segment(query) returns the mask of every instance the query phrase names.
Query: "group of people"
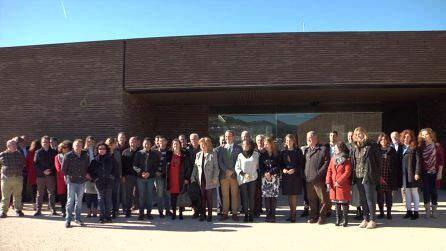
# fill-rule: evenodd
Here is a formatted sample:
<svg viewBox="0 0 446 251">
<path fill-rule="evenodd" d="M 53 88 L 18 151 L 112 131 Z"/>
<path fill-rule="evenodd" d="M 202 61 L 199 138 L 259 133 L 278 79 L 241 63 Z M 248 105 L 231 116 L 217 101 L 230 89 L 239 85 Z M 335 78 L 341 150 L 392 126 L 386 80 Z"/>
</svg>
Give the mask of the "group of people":
<svg viewBox="0 0 446 251">
<path fill-rule="evenodd" d="M 122 132 L 115 138 L 109 138 L 96 144 L 94 138 L 66 140 L 58 144 L 57 139 L 46 136 L 32 142 L 28 149 L 22 136 L 7 141 L 6 150 L 0 154 L 2 196 L 0 218 L 6 218 L 12 195 L 13 207 L 18 216 L 22 216 L 22 191 L 25 181 L 30 185 L 35 203 L 35 216 L 41 215 L 44 196 L 47 191 L 49 208 L 53 215 L 57 215 L 56 200 L 60 202 L 66 227 L 70 227 L 73 216 L 76 224 L 84 226 L 81 215 L 84 192 L 87 201 L 88 217 L 95 215 L 99 203 L 99 223 L 110 222 L 119 215 L 120 207 L 125 218 L 131 217 L 133 207 L 139 209 L 138 220 L 153 219 L 152 208 L 155 196 L 159 217 L 177 219 L 183 220 L 183 213 L 186 206 L 191 206 L 194 212 L 193 218 L 209 222 L 213 220 L 213 196 L 217 194 L 219 221 L 239 221 L 239 200 L 242 204 L 243 222 L 252 222 L 264 212 L 266 222 L 276 222 L 277 200 L 280 194 L 287 196 L 290 210 L 287 221 L 296 222 L 298 196 L 303 194 L 305 203 L 302 216 L 309 216 L 308 223 L 325 224 L 326 217 L 331 215 L 334 205 L 337 226 L 348 226 L 350 204 L 357 207 L 357 217 L 363 217 L 359 227 L 371 229 L 376 228 L 376 218 L 392 218 L 393 193 L 400 188 L 407 211 L 404 217 L 414 220 L 419 217 L 419 189 L 422 188 L 426 217 L 436 217 L 438 201 L 437 189 L 441 180 L 444 161 L 444 152 L 431 128 L 421 129 L 416 139 L 414 131 L 391 132 L 391 137 L 384 133 L 380 133 L 376 141 L 370 139 L 365 129 L 359 127 L 347 133 L 347 143 L 338 140 L 338 133 L 334 131 L 329 132 L 329 143 L 321 145 L 315 131 L 307 132 L 306 145 L 299 148 L 297 138 L 292 133 L 285 136 L 283 146 L 277 146 L 273 138 L 258 134 L 253 140 L 247 131 L 242 132 L 240 144 L 236 144 L 234 131 L 228 130 L 219 138 L 219 144 L 216 148 L 209 137 L 200 138 L 196 133 L 190 134 L 189 143 L 183 134 L 169 143 L 164 136 L 156 136 L 154 144 L 150 138 L 129 137 L 128 141 L 126 133 Z M 376 217 L 376 204 L 380 211 Z"/>
</svg>

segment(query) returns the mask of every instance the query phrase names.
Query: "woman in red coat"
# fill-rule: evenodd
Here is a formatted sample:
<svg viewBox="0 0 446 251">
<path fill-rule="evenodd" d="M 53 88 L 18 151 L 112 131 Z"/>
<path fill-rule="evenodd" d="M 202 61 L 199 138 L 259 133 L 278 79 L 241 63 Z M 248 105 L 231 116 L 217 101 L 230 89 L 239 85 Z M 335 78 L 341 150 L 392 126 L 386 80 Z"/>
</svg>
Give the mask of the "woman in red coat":
<svg viewBox="0 0 446 251">
<path fill-rule="evenodd" d="M 61 169 L 62 169 L 63 161 L 64 157 L 67 153 L 71 151 L 72 145 L 70 141 L 64 141 L 58 145 L 58 150 L 59 154 L 55 155 L 56 180 L 57 188 L 57 195 L 58 199 L 61 204 L 62 212 L 62 217 L 65 218 L 66 216 L 67 193 L 67 188 L 64 176 L 64 174 Z"/>
<path fill-rule="evenodd" d="M 335 204 L 336 212 L 336 221 L 335 225 L 340 227 L 342 218 L 343 218 L 342 226 L 346 227 L 348 223 L 348 218 L 349 202 L 351 199 L 351 182 L 350 180 L 351 168 L 349 156 L 349 152 L 348 148 L 345 143 L 341 142 L 334 145 L 334 154 L 331 159 L 327 172 L 326 179 L 327 189 L 329 190 L 330 196 L 331 201 Z M 342 207 L 342 213 L 341 210 L 341 205 Z"/>
<path fill-rule="evenodd" d="M 32 188 L 32 200 L 34 203 L 34 208 L 35 206 L 36 197 L 37 191 L 36 174 L 36 170 L 34 166 L 34 160 L 35 152 L 41 148 L 41 144 L 40 141 L 32 141 L 25 160 L 25 167 L 28 175 L 27 180 L 28 185 Z"/>
</svg>

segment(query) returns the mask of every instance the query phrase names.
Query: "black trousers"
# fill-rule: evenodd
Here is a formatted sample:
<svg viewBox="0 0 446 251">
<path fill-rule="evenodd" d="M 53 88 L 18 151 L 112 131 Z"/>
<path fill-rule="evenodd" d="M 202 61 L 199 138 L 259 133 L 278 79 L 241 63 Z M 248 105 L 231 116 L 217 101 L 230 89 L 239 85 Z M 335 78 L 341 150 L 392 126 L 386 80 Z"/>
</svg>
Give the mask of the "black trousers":
<svg viewBox="0 0 446 251">
<path fill-rule="evenodd" d="M 377 199 L 378 205 L 380 212 L 383 212 L 384 204 L 385 201 L 386 205 L 386 207 L 389 214 L 390 212 L 392 207 L 393 201 L 392 191 L 386 191 L 379 189 L 377 189 Z"/>
<path fill-rule="evenodd" d="M 436 186 L 436 174 L 431 174 L 425 173 L 422 178 L 423 182 L 423 194 L 424 204 L 431 203 L 433 204 L 431 205 L 438 205 L 438 194 Z"/>
<path fill-rule="evenodd" d="M 242 197 L 242 203 L 243 211 L 245 215 L 251 214 L 252 215 L 254 213 L 256 189 L 256 181 L 250 181 L 252 182 L 245 183 L 239 186 Z"/>
</svg>

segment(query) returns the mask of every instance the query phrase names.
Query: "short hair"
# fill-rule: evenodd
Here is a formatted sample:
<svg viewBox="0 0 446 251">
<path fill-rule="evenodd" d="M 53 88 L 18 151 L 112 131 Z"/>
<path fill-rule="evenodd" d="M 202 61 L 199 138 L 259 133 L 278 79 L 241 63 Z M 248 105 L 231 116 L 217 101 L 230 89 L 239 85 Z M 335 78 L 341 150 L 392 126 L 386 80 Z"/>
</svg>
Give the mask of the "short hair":
<svg viewBox="0 0 446 251">
<path fill-rule="evenodd" d="M 151 144 L 152 144 L 152 139 L 149 137 L 145 137 L 143 140 L 143 142 L 147 141 L 148 142 Z"/>
<path fill-rule="evenodd" d="M 331 130 L 329 133 L 329 134 L 332 133 L 336 135 L 337 136 L 338 136 L 338 132 L 335 130 Z"/>
<path fill-rule="evenodd" d="M 199 135 L 196 133 L 191 133 L 189 137 L 190 139 L 190 137 L 199 138 Z"/>
<path fill-rule="evenodd" d="M 7 147 L 14 143 L 15 144 L 17 145 L 17 142 L 13 139 L 11 139 L 6 142 L 6 147 Z"/>
<path fill-rule="evenodd" d="M 312 136 L 318 137 L 318 136 L 315 131 L 309 131 L 308 133 L 307 131 L 307 136 L 313 137 Z"/>
<path fill-rule="evenodd" d="M 16 136 L 18 137 L 16 137 L 12 140 L 16 141 L 17 144 L 20 143 L 24 142 L 24 139 L 20 137 Z"/>
<path fill-rule="evenodd" d="M 256 136 L 256 140 L 260 139 L 258 138 L 263 139 L 261 138 L 265 139 L 265 135 L 261 134 L 260 134 Z"/>
<path fill-rule="evenodd" d="M 230 133 L 233 137 L 235 135 L 234 131 L 228 129 L 228 130 L 225 131 L 225 135 L 227 133 Z"/>
<path fill-rule="evenodd" d="M 212 151 L 213 150 L 213 146 L 212 141 L 209 137 L 203 137 L 205 138 L 201 138 L 199 141 L 199 144 L 204 144 L 205 146 L 206 148 L 207 146 L 208 151 Z"/>
<path fill-rule="evenodd" d="M 46 135 L 41 137 L 41 141 L 47 140 L 50 141 L 50 137 Z"/>
<path fill-rule="evenodd" d="M 58 139 L 56 137 L 52 137 L 51 136 L 50 141 L 54 141 L 58 142 Z"/>
<path fill-rule="evenodd" d="M 125 136 L 127 139 L 127 134 L 124 132 L 122 131 L 118 133 L 117 136 L 118 137 L 121 135 Z"/>
<path fill-rule="evenodd" d="M 249 138 L 250 136 L 250 135 L 249 131 L 245 130 L 241 132 L 241 135 L 245 133 Z"/>
<path fill-rule="evenodd" d="M 73 145 L 74 145 L 78 142 L 83 144 L 83 139 L 78 138 L 73 141 Z"/>
</svg>

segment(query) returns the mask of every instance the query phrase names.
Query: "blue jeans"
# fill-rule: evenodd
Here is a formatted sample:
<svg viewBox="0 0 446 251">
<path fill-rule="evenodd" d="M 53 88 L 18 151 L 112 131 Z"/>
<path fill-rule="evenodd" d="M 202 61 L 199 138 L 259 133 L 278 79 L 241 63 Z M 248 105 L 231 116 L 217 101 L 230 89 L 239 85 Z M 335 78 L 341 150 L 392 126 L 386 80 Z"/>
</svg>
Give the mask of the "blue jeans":
<svg viewBox="0 0 446 251">
<path fill-rule="evenodd" d="M 76 220 L 80 220 L 81 213 L 82 207 L 82 200 L 85 188 L 85 182 L 83 183 L 76 183 L 68 182 L 67 187 L 67 210 L 66 221 L 70 223 L 72 217 L 73 209 L 74 207 L 75 219 Z"/>
<path fill-rule="evenodd" d="M 153 201 L 153 192 L 155 180 L 155 178 L 144 179 L 138 177 L 137 180 L 137 185 L 139 193 L 139 212 L 140 214 L 144 214 L 144 210 L 147 209 L 147 214 L 151 214 L 152 207 Z"/>
<path fill-rule="evenodd" d="M 157 194 L 157 203 L 158 211 L 161 212 L 165 209 L 168 210 L 170 209 L 170 197 L 166 189 L 166 184 L 165 179 L 161 176 L 162 177 L 157 177 L 155 178 Z"/>
</svg>

